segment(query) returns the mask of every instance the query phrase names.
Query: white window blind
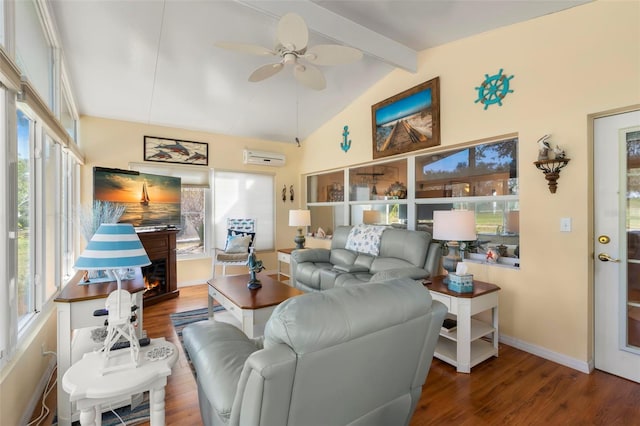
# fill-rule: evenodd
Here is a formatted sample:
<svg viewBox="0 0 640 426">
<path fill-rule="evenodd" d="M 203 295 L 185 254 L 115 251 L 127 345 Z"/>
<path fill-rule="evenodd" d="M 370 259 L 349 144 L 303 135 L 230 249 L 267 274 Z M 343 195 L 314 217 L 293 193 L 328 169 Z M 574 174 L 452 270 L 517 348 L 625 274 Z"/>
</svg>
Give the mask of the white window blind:
<svg viewBox="0 0 640 426">
<path fill-rule="evenodd" d="M 274 237 L 274 205 L 275 199 L 274 176 L 266 174 L 220 171 L 215 171 L 214 176 L 214 219 L 215 247 L 224 248 L 227 231 L 227 218 L 256 218 L 256 227 L 255 246 L 256 250 L 273 250 L 275 246 Z"/>
</svg>

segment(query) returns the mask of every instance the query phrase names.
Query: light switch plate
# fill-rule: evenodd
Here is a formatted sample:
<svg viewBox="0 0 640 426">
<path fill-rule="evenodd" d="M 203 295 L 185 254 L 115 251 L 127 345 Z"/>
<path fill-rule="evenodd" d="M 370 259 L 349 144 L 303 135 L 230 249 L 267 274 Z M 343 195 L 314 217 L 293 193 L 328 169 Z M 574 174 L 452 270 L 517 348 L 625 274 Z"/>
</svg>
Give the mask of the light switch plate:
<svg viewBox="0 0 640 426">
<path fill-rule="evenodd" d="M 572 225 L 570 217 L 565 217 L 560 219 L 560 231 L 563 232 L 571 232 Z"/>
</svg>

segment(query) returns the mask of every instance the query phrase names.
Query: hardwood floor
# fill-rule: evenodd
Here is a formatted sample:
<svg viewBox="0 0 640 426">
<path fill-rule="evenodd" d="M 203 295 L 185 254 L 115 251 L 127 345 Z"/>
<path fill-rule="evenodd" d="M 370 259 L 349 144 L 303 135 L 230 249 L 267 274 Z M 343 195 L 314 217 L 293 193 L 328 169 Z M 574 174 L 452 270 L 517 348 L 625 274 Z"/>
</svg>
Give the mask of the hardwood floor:
<svg viewBox="0 0 640 426">
<path fill-rule="evenodd" d="M 458 374 L 452 366 L 434 359 L 419 403 L 410 426 L 439 425 L 622 425 L 640 424 L 640 385 L 599 371 L 588 375 L 543 359 L 506 345 L 500 344 L 500 358 L 493 358 L 473 368 L 471 374 Z M 202 425 L 199 412 L 196 385 L 182 349 L 169 318 L 169 313 L 207 307 L 207 289 L 205 284 L 191 287 L 182 287 L 178 298 L 168 300 L 144 309 L 144 327 L 150 337 L 164 337 L 177 345 L 180 355 L 166 386 L 166 425 Z"/>
</svg>

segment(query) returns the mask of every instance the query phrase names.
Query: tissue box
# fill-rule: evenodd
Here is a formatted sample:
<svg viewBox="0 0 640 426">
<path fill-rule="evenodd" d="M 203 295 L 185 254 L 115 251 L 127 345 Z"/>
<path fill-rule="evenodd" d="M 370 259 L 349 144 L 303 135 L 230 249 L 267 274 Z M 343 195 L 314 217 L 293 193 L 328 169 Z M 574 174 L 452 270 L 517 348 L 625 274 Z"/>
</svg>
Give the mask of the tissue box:
<svg viewBox="0 0 640 426">
<path fill-rule="evenodd" d="M 459 275 L 451 273 L 447 275 L 449 280 L 448 285 L 448 289 L 460 293 L 469 293 L 473 292 L 473 275 L 471 274 Z"/>
</svg>

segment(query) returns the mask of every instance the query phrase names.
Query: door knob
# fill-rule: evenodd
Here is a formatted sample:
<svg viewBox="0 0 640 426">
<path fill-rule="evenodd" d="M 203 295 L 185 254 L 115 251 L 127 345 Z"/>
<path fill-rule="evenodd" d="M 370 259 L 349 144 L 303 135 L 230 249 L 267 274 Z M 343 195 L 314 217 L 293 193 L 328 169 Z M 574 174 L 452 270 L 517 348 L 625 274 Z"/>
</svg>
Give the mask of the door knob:
<svg viewBox="0 0 640 426">
<path fill-rule="evenodd" d="M 600 261 L 607 262 L 611 261 L 609 262 L 619 263 L 620 261 L 619 259 L 615 259 L 613 258 L 609 255 L 605 253 L 600 253 L 599 255 L 598 253 L 598 258 Z"/>
</svg>

